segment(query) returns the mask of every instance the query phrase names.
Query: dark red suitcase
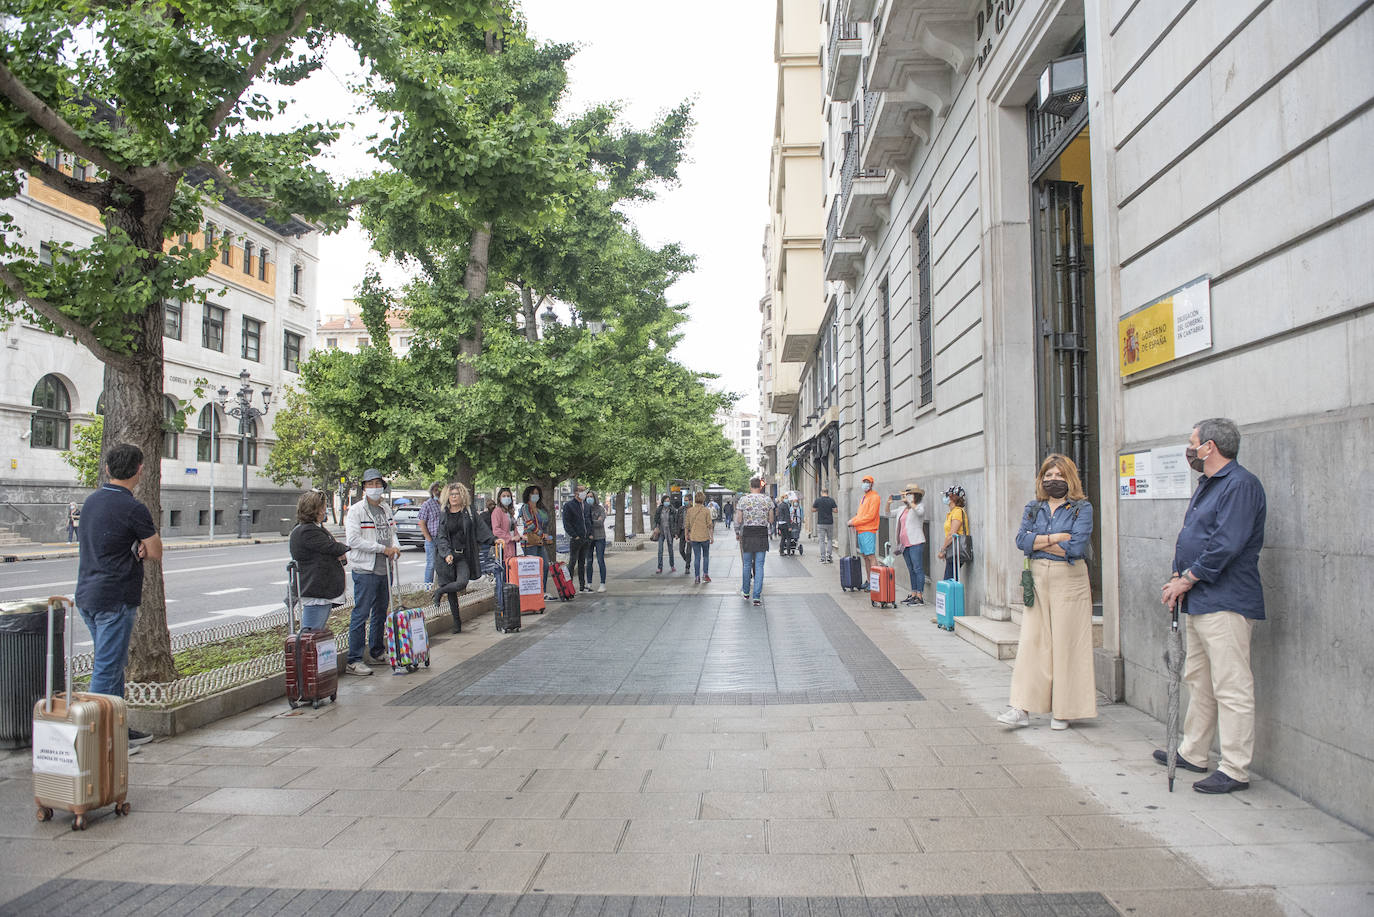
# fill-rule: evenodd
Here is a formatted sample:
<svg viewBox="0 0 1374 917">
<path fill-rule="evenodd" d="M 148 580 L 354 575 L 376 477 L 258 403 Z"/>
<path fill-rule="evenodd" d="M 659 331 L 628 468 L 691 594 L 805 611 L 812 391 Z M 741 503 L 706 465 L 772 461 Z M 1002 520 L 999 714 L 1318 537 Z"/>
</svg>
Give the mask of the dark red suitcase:
<svg viewBox="0 0 1374 917">
<path fill-rule="evenodd" d="M 555 562 L 551 567 L 551 572 L 556 585 L 558 594 L 562 601 L 570 601 L 576 594 L 576 588 L 572 580 L 570 571 L 567 564 L 563 562 Z"/>
<path fill-rule="evenodd" d="M 288 579 L 288 635 L 285 641 L 286 694 L 289 706 L 293 708 L 307 704 L 317 707 L 326 699 L 333 701 L 337 699 L 338 674 L 338 655 L 336 638 L 329 629 L 306 629 L 296 632 L 296 609 L 300 602 L 298 565 L 293 561 L 287 565 Z"/>
</svg>

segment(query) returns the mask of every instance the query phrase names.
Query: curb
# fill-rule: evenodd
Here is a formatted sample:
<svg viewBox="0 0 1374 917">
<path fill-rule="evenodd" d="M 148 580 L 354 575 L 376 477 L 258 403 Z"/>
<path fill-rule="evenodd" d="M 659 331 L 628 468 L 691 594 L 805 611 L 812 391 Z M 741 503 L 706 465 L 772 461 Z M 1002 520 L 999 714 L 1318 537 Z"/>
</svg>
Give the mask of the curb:
<svg viewBox="0 0 1374 917">
<path fill-rule="evenodd" d="M 290 539 L 286 536 L 264 536 L 259 538 L 218 540 L 213 542 L 183 543 L 163 544 L 164 553 L 170 551 L 214 547 L 283 543 Z M 0 555 L 0 562 L 11 563 L 34 560 L 57 559 L 69 557 L 77 557 L 80 552 L 76 549 L 59 549 L 46 553 L 16 555 L 12 554 Z"/>
</svg>

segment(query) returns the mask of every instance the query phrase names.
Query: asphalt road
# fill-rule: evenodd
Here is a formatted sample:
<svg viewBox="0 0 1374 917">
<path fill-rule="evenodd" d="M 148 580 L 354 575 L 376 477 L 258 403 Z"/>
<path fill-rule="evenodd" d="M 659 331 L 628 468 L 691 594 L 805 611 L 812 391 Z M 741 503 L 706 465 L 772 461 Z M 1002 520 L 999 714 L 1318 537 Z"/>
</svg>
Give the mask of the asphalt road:
<svg viewBox="0 0 1374 917">
<path fill-rule="evenodd" d="M 175 633 L 258 616 L 282 609 L 286 586 L 285 564 L 290 560 L 286 542 L 269 544 L 242 545 L 171 551 L 164 554 L 169 629 Z M 74 593 L 77 563 L 76 557 L 0 565 L 0 602 L 33 596 Z M 401 582 L 419 582 L 423 574 L 424 552 L 418 548 L 405 548 L 401 556 Z M 89 649 L 89 634 L 78 617 L 75 635 L 77 650 Z"/>
</svg>

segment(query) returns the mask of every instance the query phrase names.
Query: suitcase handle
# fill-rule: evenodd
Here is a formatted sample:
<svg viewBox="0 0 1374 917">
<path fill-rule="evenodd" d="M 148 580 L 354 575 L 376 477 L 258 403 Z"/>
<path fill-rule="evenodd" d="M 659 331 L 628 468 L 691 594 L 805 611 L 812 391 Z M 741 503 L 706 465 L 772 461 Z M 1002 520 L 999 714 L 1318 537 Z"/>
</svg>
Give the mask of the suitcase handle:
<svg viewBox="0 0 1374 917">
<path fill-rule="evenodd" d="M 71 631 L 71 602 L 64 596 L 50 596 L 48 600 L 47 635 L 47 663 L 45 675 L 46 692 L 44 709 L 46 713 L 52 713 L 54 688 L 53 679 L 54 647 L 54 612 L 56 607 L 60 605 L 64 613 L 64 647 L 66 654 L 66 667 L 64 673 L 64 684 L 72 671 L 74 646 Z M 67 693 L 70 699 L 70 688 L 68 684 Z"/>
<path fill-rule="evenodd" d="M 389 605 L 389 612 L 394 613 L 399 605 L 398 589 L 399 583 L 399 559 L 394 557 L 388 557 L 387 561 Z"/>
<path fill-rule="evenodd" d="M 299 565 L 293 558 L 286 566 L 287 576 L 287 592 L 286 603 L 288 614 L 288 633 L 296 633 L 297 629 L 295 609 L 300 600 Z"/>
</svg>

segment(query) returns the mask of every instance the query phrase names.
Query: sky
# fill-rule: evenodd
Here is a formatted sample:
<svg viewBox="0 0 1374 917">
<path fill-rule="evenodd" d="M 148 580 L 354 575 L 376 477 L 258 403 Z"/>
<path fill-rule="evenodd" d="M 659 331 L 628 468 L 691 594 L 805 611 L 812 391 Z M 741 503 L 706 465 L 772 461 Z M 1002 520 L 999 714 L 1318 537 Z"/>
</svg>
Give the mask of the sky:
<svg viewBox="0 0 1374 917">
<path fill-rule="evenodd" d="M 677 358 L 692 369 L 719 375 L 715 387 L 740 394 L 739 409 L 757 411 L 758 302 L 764 291 L 763 237 L 768 218 L 768 181 L 776 89 L 773 38 L 776 5 L 770 0 L 688 4 L 649 0 L 521 0 L 532 33 L 541 40 L 572 43 L 580 49 L 569 65 L 570 83 L 564 107 L 572 113 L 601 102 L 619 102 L 627 125 L 646 128 L 657 116 L 684 100 L 692 101 L 695 124 L 677 186 L 660 192 L 657 201 L 637 205 L 628 212 L 647 242 L 656 246 L 676 240 L 697 257 L 697 269 L 668 291 L 671 301 L 691 304 Z M 344 232 L 321 239 L 318 299 L 320 314 L 337 312 L 354 291 L 368 263 L 377 263 L 364 234 L 354 225 Z M 341 85 L 349 79 L 341 62 L 317 93 L 347 103 Z M 340 164 L 359 161 L 343 152 Z"/>
</svg>

